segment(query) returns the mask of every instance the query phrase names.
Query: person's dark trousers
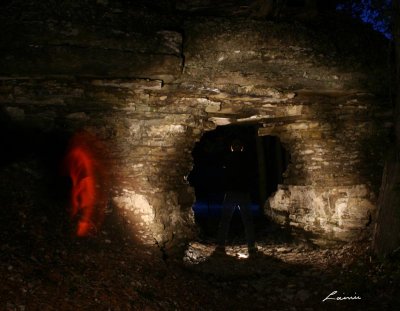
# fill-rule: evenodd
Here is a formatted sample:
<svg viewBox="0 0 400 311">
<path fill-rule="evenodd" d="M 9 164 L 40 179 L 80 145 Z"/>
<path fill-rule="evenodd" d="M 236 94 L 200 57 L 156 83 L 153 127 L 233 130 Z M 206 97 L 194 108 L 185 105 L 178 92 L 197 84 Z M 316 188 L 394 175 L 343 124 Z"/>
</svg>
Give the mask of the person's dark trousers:
<svg viewBox="0 0 400 311">
<path fill-rule="evenodd" d="M 243 192 L 227 192 L 224 199 L 222 211 L 221 219 L 218 230 L 218 243 L 219 247 L 224 247 L 228 235 L 231 219 L 235 209 L 235 207 L 239 206 L 239 208 L 244 226 L 249 250 L 255 248 L 255 237 L 254 228 L 251 210 L 251 202 L 249 193 Z"/>
</svg>

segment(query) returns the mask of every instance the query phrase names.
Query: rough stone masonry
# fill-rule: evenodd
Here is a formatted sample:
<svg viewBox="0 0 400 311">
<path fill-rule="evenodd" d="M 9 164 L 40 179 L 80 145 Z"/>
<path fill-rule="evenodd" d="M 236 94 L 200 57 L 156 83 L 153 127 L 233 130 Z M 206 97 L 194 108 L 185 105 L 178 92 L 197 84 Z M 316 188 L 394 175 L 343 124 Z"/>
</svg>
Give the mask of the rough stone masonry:
<svg viewBox="0 0 400 311">
<path fill-rule="evenodd" d="M 362 237 L 373 222 L 382 170 L 383 154 L 391 126 L 391 114 L 387 89 L 390 78 L 385 62 L 385 40 L 355 22 L 353 34 L 342 30 L 343 20 L 315 21 L 311 24 L 291 20 L 271 21 L 257 21 L 225 12 L 222 16 L 203 16 L 200 9 L 195 15 L 190 5 L 177 10 L 140 1 L 135 7 L 124 2 L 86 1 L 57 3 L 49 0 L 38 3 L 34 1 L 14 2 L 2 10 L 0 22 L 0 110 L 17 126 L 46 132 L 59 131 L 71 133 L 82 128 L 95 135 L 108 146 L 113 183 L 110 199 L 143 243 L 174 247 L 196 235 L 192 208 L 195 198 L 186 178 L 192 167 L 192 149 L 204 132 L 226 124 L 254 124 L 259 126 L 259 135 L 277 135 L 291 155 L 291 162 L 284 176 L 284 182 L 265 204 L 265 213 L 275 221 L 310 234 L 315 241 L 348 241 Z"/>
</svg>

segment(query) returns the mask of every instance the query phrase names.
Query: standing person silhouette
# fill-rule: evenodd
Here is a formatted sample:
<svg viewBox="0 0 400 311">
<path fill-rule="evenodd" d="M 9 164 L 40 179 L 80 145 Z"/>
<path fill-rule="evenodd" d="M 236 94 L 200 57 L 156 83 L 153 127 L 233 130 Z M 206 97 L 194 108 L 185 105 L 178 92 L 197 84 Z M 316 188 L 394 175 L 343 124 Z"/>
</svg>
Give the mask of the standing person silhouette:
<svg viewBox="0 0 400 311">
<path fill-rule="evenodd" d="M 251 211 L 251 206 L 250 187 L 251 183 L 250 166 L 250 161 L 242 141 L 238 139 L 234 139 L 230 146 L 230 151 L 225 159 L 224 168 L 224 178 L 225 194 L 222 211 L 222 214 L 218 230 L 218 243 L 217 252 L 225 252 L 225 243 L 228 235 L 231 219 L 236 207 L 240 210 L 241 216 L 245 229 L 246 236 L 249 254 L 251 255 L 256 253 L 254 226 Z"/>
</svg>

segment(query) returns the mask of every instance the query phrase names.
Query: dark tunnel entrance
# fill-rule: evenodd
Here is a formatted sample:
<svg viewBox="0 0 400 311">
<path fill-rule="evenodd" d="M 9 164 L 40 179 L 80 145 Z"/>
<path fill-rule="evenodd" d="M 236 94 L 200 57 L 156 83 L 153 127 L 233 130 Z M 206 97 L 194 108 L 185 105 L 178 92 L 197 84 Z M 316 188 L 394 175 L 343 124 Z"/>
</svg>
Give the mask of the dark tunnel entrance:
<svg viewBox="0 0 400 311">
<path fill-rule="evenodd" d="M 226 180 L 224 176 L 224 162 L 227 156 L 231 151 L 231 142 L 237 139 L 241 140 L 247 153 L 249 176 L 251 203 L 251 208 L 256 234 L 259 235 L 268 230 L 269 223 L 263 212 L 263 207 L 266 199 L 276 191 L 278 184 L 282 183 L 284 173 L 290 160 L 290 155 L 282 145 L 278 137 L 274 136 L 259 137 L 257 134 L 258 126 L 254 125 L 231 125 L 227 126 L 219 126 L 215 130 L 205 133 L 195 147 L 192 153 L 194 160 L 194 167 L 189 176 L 190 185 L 195 188 L 196 201 L 193 207 L 196 223 L 200 230 L 200 237 L 204 239 L 216 239 L 226 190 Z M 229 242 L 241 241 L 245 237 L 243 225 L 239 209 L 236 208 L 230 223 Z"/>
</svg>

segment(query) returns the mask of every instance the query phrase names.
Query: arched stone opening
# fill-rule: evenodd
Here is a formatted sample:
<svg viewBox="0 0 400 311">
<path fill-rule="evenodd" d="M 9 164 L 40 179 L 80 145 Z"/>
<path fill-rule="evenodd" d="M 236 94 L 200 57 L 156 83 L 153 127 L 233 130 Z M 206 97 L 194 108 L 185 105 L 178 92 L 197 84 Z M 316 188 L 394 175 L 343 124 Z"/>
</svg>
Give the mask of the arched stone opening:
<svg viewBox="0 0 400 311">
<path fill-rule="evenodd" d="M 195 192 L 196 198 L 193 207 L 195 222 L 199 230 L 200 239 L 212 240 L 216 238 L 225 196 L 224 161 L 231 151 L 230 147 L 233 140 L 240 139 L 244 144 L 249 162 L 248 168 L 251 177 L 250 182 L 251 210 L 257 235 L 269 230 L 270 222 L 265 216 L 263 208 L 268 198 L 272 196 L 282 182 L 290 159 L 290 155 L 277 136 L 258 137 L 258 125 L 234 125 L 219 126 L 214 130 L 204 133 L 199 141 L 195 145 L 192 153 L 194 165 L 188 179 Z M 229 237 L 230 241 L 242 240 L 244 236 L 244 228 L 239 209 L 235 209 L 230 225 L 230 232 Z"/>
<path fill-rule="evenodd" d="M 101 27 L 90 30 L 90 38 L 96 38 L 95 46 L 80 36 L 73 37 L 63 32 L 63 23 L 57 25 L 59 36 L 49 38 L 43 48 L 44 54 L 55 57 L 37 58 L 38 62 L 25 62 L 36 57 L 43 38 L 39 27 L 30 35 L 39 39 L 35 42 L 23 35 L 27 26 L 14 28 L 20 40 L 15 48 L 23 54 L 11 55 L 12 49 L 5 49 L 0 96 L 6 115 L 27 126 L 31 124 L 46 132 L 58 130 L 72 132 L 78 128 L 86 128 L 107 145 L 110 155 L 110 163 L 117 168 L 111 172 L 113 180 L 109 197 L 114 209 L 121 214 L 128 235 L 133 232 L 143 244 L 173 247 L 192 238 L 193 217 L 191 208 L 194 197 L 185 179 L 192 166 L 191 152 L 202 131 L 207 131 L 220 122 L 237 123 L 260 122 L 259 135 L 276 135 L 289 147 L 293 162 L 289 167 L 283 184 L 270 199 L 270 214 L 285 224 L 302 228 L 324 238 L 351 240 L 364 230 L 374 209 L 381 171 L 377 164 L 382 157 L 378 149 L 384 149 L 387 126 L 391 114 L 387 111 L 387 98 L 379 95 L 389 75 L 375 57 L 383 53 L 368 54 L 360 37 L 359 49 L 350 52 L 349 45 L 336 42 L 342 32 L 329 38 L 323 28 L 316 31 L 304 25 L 237 19 L 188 19 L 180 25 L 166 24 L 151 15 L 156 22 L 151 30 L 119 28 L 125 23 L 115 23 L 116 34 L 122 34 L 117 47 Z M 80 45 L 87 53 L 78 53 Z M 83 26 L 75 24 L 77 32 Z M 125 38 L 135 38 L 124 43 Z"/>
</svg>

